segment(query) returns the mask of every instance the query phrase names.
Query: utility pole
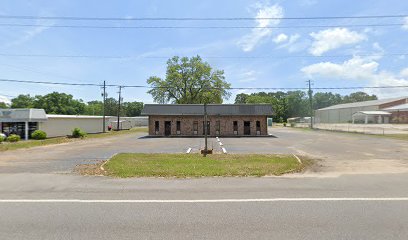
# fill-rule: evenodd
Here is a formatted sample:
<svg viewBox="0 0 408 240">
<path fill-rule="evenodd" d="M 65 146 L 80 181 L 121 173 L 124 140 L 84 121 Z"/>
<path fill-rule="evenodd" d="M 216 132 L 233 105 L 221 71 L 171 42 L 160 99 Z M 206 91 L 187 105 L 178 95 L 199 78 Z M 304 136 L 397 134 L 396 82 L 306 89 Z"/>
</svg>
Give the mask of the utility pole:
<svg viewBox="0 0 408 240">
<path fill-rule="evenodd" d="M 105 112 L 106 96 L 106 83 L 104 80 L 103 85 L 103 94 L 102 92 L 103 100 L 103 133 L 107 132 L 106 131 L 106 119 Z"/>
<path fill-rule="evenodd" d="M 206 157 L 208 149 L 207 140 L 207 132 L 208 128 L 207 117 L 207 105 L 208 104 L 204 103 L 204 124 L 203 128 L 204 127 L 205 143 L 204 153 L 204 157 Z"/>
<path fill-rule="evenodd" d="M 121 130 L 120 129 L 120 118 L 121 102 L 121 89 L 124 87 L 120 86 L 119 85 L 119 90 L 118 94 L 119 92 L 118 104 L 117 119 L 117 131 Z"/>
<path fill-rule="evenodd" d="M 314 113 L 313 108 L 313 92 L 311 88 L 311 80 L 306 81 L 308 82 L 308 90 L 309 88 L 308 92 L 310 105 L 310 128 L 313 129 L 313 124 L 314 116 L 313 118 Z"/>
</svg>

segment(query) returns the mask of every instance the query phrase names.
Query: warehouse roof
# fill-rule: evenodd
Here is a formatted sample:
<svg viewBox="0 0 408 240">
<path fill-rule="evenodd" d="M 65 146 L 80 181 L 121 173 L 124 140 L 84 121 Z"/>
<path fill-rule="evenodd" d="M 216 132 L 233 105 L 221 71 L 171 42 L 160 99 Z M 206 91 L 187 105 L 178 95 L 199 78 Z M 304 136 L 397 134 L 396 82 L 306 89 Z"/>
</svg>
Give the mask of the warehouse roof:
<svg viewBox="0 0 408 240">
<path fill-rule="evenodd" d="M 408 111 L 408 103 L 404 104 L 399 105 L 384 109 L 384 110 L 389 111 Z"/>
<path fill-rule="evenodd" d="M 273 114 L 272 107 L 271 105 L 263 104 L 207 104 L 207 114 L 210 115 L 224 115 L 222 116 L 238 115 L 242 116 L 247 115 L 258 115 L 268 116 Z M 142 115 L 204 115 L 204 104 L 145 104 Z"/>
<path fill-rule="evenodd" d="M 335 105 L 328 107 L 320 109 L 317 110 L 328 110 L 335 109 L 350 108 L 359 107 L 376 106 L 404 99 L 408 99 L 408 97 L 399 97 L 397 98 L 393 98 L 377 100 L 366 101 L 360 102 L 350 103 Z"/>
</svg>

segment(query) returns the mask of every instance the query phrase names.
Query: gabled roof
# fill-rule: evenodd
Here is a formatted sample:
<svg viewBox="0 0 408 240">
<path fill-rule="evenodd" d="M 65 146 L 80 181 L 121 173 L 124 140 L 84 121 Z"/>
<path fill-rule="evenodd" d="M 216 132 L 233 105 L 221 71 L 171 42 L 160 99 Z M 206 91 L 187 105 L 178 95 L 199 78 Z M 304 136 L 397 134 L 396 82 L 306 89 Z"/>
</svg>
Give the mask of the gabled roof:
<svg viewBox="0 0 408 240">
<path fill-rule="evenodd" d="M 399 105 L 384 109 L 384 110 L 389 111 L 408 111 L 408 103 L 404 104 Z"/>
<path fill-rule="evenodd" d="M 272 107 L 271 105 L 263 104 L 207 104 L 207 115 L 216 115 L 229 116 L 233 115 L 240 116 L 250 115 L 265 116 L 269 116 L 273 114 Z M 204 104 L 145 104 L 141 114 L 144 115 L 204 115 Z"/>
<path fill-rule="evenodd" d="M 337 109 L 348 108 L 361 107 L 376 106 L 392 102 L 404 99 L 408 99 L 408 97 L 400 97 L 396 98 L 391 98 L 387 99 L 375 100 L 359 102 L 342 104 L 335 105 L 328 107 L 320 109 L 317 110 L 326 110 Z"/>
</svg>

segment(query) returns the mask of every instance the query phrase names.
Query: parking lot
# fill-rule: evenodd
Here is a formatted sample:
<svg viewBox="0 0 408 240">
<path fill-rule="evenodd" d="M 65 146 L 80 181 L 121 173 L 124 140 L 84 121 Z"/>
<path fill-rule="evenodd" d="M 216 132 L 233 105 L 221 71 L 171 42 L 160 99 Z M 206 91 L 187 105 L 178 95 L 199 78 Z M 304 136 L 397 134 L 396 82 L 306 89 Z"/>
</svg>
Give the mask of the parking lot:
<svg viewBox="0 0 408 240">
<path fill-rule="evenodd" d="M 285 128 L 272 128 L 268 131 L 276 137 L 220 138 L 223 146 L 229 154 L 248 153 L 295 154 L 309 157 L 317 160 L 316 166 L 309 170 L 307 174 L 375 173 L 396 173 L 408 171 L 408 141 L 397 140 L 364 135 Z M 108 138 L 92 139 L 64 144 L 1 152 L 0 173 L 20 173 L 24 172 L 37 173 L 71 173 L 77 164 L 90 164 L 102 160 L 106 160 L 116 153 L 127 152 L 160 153 L 181 153 L 186 152 L 188 148 L 192 148 L 192 152 L 197 152 L 204 147 L 204 139 L 200 138 L 146 138 L 143 133 L 137 133 Z M 215 138 L 210 138 L 208 142 L 209 147 L 214 149 L 218 155 L 222 152 L 219 144 Z"/>
</svg>

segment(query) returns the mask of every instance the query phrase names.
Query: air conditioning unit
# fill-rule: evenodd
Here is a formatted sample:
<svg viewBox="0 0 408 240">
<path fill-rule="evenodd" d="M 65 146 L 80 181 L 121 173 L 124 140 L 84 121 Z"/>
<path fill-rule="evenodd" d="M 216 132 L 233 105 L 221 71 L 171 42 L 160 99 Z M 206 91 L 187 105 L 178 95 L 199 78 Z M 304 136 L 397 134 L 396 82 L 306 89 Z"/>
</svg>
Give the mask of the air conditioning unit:
<svg viewBox="0 0 408 240">
<path fill-rule="evenodd" d="M 234 135 L 238 135 L 238 131 L 233 131 L 234 133 Z"/>
<path fill-rule="evenodd" d="M 176 134 L 179 135 L 182 133 L 180 131 L 176 131 Z"/>
<path fill-rule="evenodd" d="M 198 131 L 193 131 L 193 134 L 196 135 L 198 134 Z"/>
<path fill-rule="evenodd" d="M 257 136 L 258 135 L 261 135 L 261 132 L 260 131 L 256 131 Z"/>
<path fill-rule="evenodd" d="M 155 131 L 155 134 L 158 135 L 159 135 L 159 131 Z"/>
<path fill-rule="evenodd" d="M 216 131 L 216 135 L 219 135 L 220 133 L 220 131 Z"/>
</svg>

